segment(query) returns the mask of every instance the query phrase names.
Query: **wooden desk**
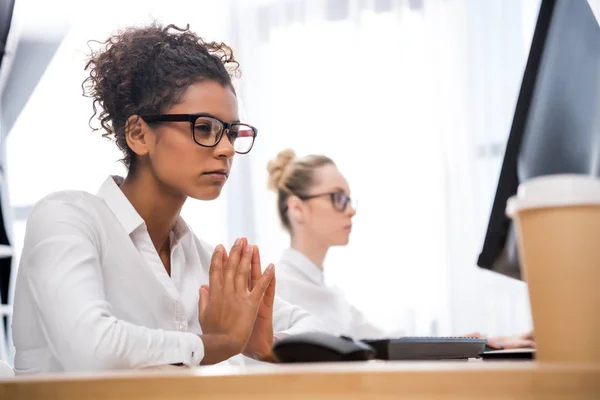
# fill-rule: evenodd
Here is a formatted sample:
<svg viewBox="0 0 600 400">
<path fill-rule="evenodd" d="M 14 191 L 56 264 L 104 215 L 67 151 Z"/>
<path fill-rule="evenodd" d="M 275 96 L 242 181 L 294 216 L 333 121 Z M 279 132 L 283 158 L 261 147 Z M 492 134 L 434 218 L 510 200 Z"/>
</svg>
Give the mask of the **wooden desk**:
<svg viewBox="0 0 600 400">
<path fill-rule="evenodd" d="M 164 399 L 232 399 L 236 398 L 268 400 L 273 399 L 412 399 L 416 400 L 445 399 L 467 400 L 472 399 L 600 399 L 600 366 L 568 365 L 540 365 L 534 362 L 388 362 L 375 361 L 367 363 L 349 363 L 298 365 L 257 365 L 246 367 L 217 366 L 188 370 L 113 372 L 101 374 L 66 374 L 16 378 L 0 380 L 0 400 L 41 399 L 48 400 L 111 399 L 145 400 Z"/>
</svg>

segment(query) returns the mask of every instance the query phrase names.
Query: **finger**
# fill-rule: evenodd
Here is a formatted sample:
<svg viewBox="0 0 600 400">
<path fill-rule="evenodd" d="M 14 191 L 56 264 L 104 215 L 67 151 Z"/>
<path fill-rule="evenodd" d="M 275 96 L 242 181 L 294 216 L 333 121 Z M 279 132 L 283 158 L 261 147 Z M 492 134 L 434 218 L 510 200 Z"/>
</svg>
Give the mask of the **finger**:
<svg viewBox="0 0 600 400">
<path fill-rule="evenodd" d="M 229 256 L 225 247 L 223 245 L 222 250 L 222 267 L 223 265 L 222 272 L 222 277 L 224 283 L 226 269 L 228 264 L 229 258 Z"/>
<path fill-rule="evenodd" d="M 224 249 L 222 245 L 218 245 L 215 249 L 212 256 L 209 271 L 209 285 L 218 288 L 222 287 L 223 283 L 223 272 L 222 253 L 224 253 Z"/>
<path fill-rule="evenodd" d="M 229 257 L 225 248 L 226 247 L 222 247 L 222 262 L 223 268 L 226 268 L 228 261 Z"/>
<path fill-rule="evenodd" d="M 250 272 L 250 265 L 253 252 L 253 246 L 246 244 L 245 248 L 244 248 L 240 262 L 237 268 L 235 286 L 236 291 L 242 293 L 248 293 L 248 284 Z"/>
<path fill-rule="evenodd" d="M 262 300 L 265 293 L 273 278 L 274 274 L 274 268 L 271 263 L 264 272 L 252 291 L 250 295 L 251 301 L 255 304 L 259 304 Z"/>
<path fill-rule="evenodd" d="M 272 308 L 274 302 L 276 290 L 276 278 L 275 267 L 272 263 L 268 266 L 273 270 L 272 278 L 267 288 L 263 297 L 263 302 L 267 307 Z"/>
<path fill-rule="evenodd" d="M 503 344 L 493 339 L 488 339 L 487 341 L 487 345 L 495 349 L 504 349 L 504 348 Z"/>
<path fill-rule="evenodd" d="M 523 335 L 523 337 L 524 339 L 534 341 L 534 335 L 533 331 L 530 331 Z"/>
<path fill-rule="evenodd" d="M 525 348 L 530 348 L 535 349 L 536 347 L 536 345 L 535 341 L 531 340 L 526 340 L 522 343 L 522 347 Z"/>
<path fill-rule="evenodd" d="M 223 286 L 224 290 L 231 292 L 235 291 L 235 278 L 241 255 L 241 252 L 245 245 L 245 239 L 240 239 L 238 238 L 235 242 L 231 250 L 227 261 L 226 268 L 224 272 L 224 281 Z"/>
<path fill-rule="evenodd" d="M 251 279 L 250 290 L 252 290 L 260 279 L 262 275 L 261 263 L 260 258 L 259 250 L 257 246 L 254 246 L 253 249 L 251 264 Z"/>
<path fill-rule="evenodd" d="M 205 285 L 202 285 L 200 289 L 199 308 L 199 316 L 202 317 L 208 303 L 209 297 L 209 286 Z"/>
</svg>

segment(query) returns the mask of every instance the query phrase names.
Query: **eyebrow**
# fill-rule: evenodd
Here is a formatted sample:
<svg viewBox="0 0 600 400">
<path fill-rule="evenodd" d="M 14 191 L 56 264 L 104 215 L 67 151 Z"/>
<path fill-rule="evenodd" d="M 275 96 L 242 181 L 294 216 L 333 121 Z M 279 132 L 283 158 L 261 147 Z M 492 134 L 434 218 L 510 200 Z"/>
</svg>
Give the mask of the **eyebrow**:
<svg viewBox="0 0 600 400">
<path fill-rule="evenodd" d="M 195 115 L 201 115 L 210 117 L 215 118 L 224 122 L 233 123 L 240 123 L 242 122 L 238 119 L 229 122 L 223 118 L 220 117 L 212 113 L 208 112 L 200 111 L 202 112 L 195 112 L 187 114 L 188 115 L 194 116 Z"/>
<path fill-rule="evenodd" d="M 345 189 L 344 189 L 340 187 L 335 187 L 331 189 L 331 192 L 336 192 L 334 193 L 341 192 L 345 194 L 346 193 Z M 350 193 L 350 191 L 347 192 Z"/>
<path fill-rule="evenodd" d="M 209 116 L 218 119 L 222 121 L 227 122 L 226 120 L 215 115 L 211 113 L 205 112 L 195 113 L 197 114 L 203 114 L 207 116 Z M 229 123 L 233 124 L 237 123 L 241 123 L 242 122 L 238 119 L 237 119 L 230 122 Z"/>
</svg>

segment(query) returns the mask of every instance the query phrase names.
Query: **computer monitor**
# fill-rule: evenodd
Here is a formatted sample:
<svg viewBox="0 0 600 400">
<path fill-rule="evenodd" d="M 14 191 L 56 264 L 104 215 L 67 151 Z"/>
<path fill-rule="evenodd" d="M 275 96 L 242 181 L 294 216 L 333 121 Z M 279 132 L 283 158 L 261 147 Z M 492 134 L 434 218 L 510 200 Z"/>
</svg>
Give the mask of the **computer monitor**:
<svg viewBox="0 0 600 400">
<path fill-rule="evenodd" d="M 515 233 L 511 221 L 505 214 L 507 200 L 516 193 L 519 183 L 537 176 L 561 173 L 574 173 L 600 177 L 600 27 L 587 0 L 542 0 L 529 54 L 515 111 L 483 247 L 478 259 L 478 266 L 521 280 Z"/>
</svg>

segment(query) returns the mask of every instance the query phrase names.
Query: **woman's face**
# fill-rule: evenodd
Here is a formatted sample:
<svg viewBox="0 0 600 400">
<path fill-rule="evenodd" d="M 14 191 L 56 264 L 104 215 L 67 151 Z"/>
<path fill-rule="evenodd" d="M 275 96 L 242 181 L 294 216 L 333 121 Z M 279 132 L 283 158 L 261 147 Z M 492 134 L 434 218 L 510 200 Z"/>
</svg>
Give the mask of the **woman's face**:
<svg viewBox="0 0 600 400">
<path fill-rule="evenodd" d="M 203 147 L 195 143 L 192 137 L 190 122 L 163 122 L 152 125 L 152 140 L 148 147 L 148 158 L 152 172 L 160 183 L 175 195 L 183 195 L 202 200 L 211 200 L 218 197 L 229 175 L 235 150 L 225 133 L 215 147 Z M 232 89 L 213 81 L 203 81 L 192 85 L 187 89 L 179 103 L 164 111 L 163 114 L 188 114 L 203 113 L 208 114 L 228 123 L 239 122 L 237 99 Z"/>
<path fill-rule="evenodd" d="M 356 213 L 356 211 L 350 202 L 347 203 L 345 209 L 341 210 L 335 206 L 330 195 L 325 195 L 302 201 L 304 227 L 304 231 L 318 240 L 322 243 L 328 246 L 334 246 L 345 245 L 349 242 L 349 238 L 352 227 L 352 219 Z M 342 193 L 342 199 L 346 196 L 350 196 L 350 190 L 347 181 L 339 171 L 335 165 L 330 164 L 318 168 L 313 172 L 314 184 L 306 194 L 310 196 L 329 193 Z"/>
</svg>

